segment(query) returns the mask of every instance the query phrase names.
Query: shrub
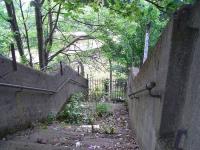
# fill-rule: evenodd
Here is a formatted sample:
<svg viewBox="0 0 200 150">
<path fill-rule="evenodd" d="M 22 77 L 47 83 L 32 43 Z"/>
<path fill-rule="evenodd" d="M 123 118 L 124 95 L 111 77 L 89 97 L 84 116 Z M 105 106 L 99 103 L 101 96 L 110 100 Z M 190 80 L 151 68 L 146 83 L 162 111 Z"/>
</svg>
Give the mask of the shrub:
<svg viewBox="0 0 200 150">
<path fill-rule="evenodd" d="M 96 106 L 96 112 L 97 116 L 102 117 L 105 115 L 109 114 L 109 110 L 111 106 L 109 104 L 103 103 L 98 103 Z"/>
<path fill-rule="evenodd" d="M 90 99 L 97 101 L 100 101 L 102 97 L 106 94 L 100 87 L 95 87 L 95 89 L 92 89 L 90 93 Z"/>
<path fill-rule="evenodd" d="M 40 124 L 41 122 L 41 127 L 45 129 L 46 129 L 48 125 L 52 124 L 54 120 L 55 122 L 56 118 L 56 115 L 55 114 L 51 112 L 52 113 L 49 113 L 46 119 L 41 120 Z"/>
<path fill-rule="evenodd" d="M 49 114 L 48 114 L 46 122 L 47 125 L 50 124 L 54 123 L 52 122 L 55 121 L 56 117 L 55 114 L 51 113 Z"/>
<path fill-rule="evenodd" d="M 114 126 L 103 126 L 103 131 L 104 129 L 103 133 L 108 134 L 115 134 L 116 131 L 115 130 Z"/>
<path fill-rule="evenodd" d="M 59 121 L 63 121 L 67 123 L 74 124 L 79 124 L 81 123 L 83 119 L 83 115 L 82 111 L 83 109 L 81 105 L 81 101 L 84 101 L 84 95 L 81 93 L 75 93 L 77 94 L 73 94 L 69 100 L 69 103 L 66 104 L 63 110 L 59 113 L 57 118 Z"/>
</svg>

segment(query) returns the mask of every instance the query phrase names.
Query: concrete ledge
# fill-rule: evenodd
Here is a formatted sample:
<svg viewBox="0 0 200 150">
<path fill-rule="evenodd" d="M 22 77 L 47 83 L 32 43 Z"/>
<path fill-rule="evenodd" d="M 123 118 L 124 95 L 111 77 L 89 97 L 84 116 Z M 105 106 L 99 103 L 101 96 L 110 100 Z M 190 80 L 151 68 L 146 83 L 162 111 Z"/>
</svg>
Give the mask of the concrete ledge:
<svg viewBox="0 0 200 150">
<path fill-rule="evenodd" d="M 37 91 L 32 90 L 28 90 L 19 88 L 15 88 L 0 86 L 0 137 L 3 137 L 5 135 L 30 126 L 31 123 L 46 118 L 50 112 L 57 113 L 62 106 L 73 93 L 80 92 L 88 92 L 88 81 L 71 68 L 66 65 L 63 69 L 63 76 L 59 72 L 54 75 L 50 75 L 27 67 L 17 63 L 17 71 L 13 71 L 12 67 L 12 63 L 10 60 L 0 56 L 0 81 L 1 83 L 18 85 L 45 89 L 51 91 L 55 91 L 55 93 L 45 93 Z M 65 82 L 69 80 L 71 82 Z"/>
</svg>

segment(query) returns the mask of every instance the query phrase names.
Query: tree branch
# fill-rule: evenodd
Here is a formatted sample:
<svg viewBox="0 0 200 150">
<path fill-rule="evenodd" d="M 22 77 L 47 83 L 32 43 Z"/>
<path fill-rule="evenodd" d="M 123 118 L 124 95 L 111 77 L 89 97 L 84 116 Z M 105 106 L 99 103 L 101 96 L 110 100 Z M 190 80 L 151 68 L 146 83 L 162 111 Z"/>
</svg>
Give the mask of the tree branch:
<svg viewBox="0 0 200 150">
<path fill-rule="evenodd" d="M 52 37 L 54 32 L 57 27 L 57 25 L 60 13 L 61 7 L 61 3 L 59 6 L 57 15 L 54 26 L 48 37 L 45 42 L 45 45 L 46 47 L 48 43 Z"/>
<path fill-rule="evenodd" d="M 50 57 L 48 60 L 48 62 L 52 61 L 55 57 L 65 50 L 76 42 L 80 40 L 83 40 L 88 39 L 88 36 L 86 39 L 86 36 L 81 36 L 77 38 L 76 38 L 67 45 L 61 49 L 51 56 Z M 91 38 L 89 38 L 89 39 L 90 39 Z"/>
<path fill-rule="evenodd" d="M 106 25 L 97 24 L 93 24 L 85 22 L 78 20 L 73 17 L 71 17 L 73 20 L 79 23 L 89 26 L 97 26 L 104 27 Z"/>
<path fill-rule="evenodd" d="M 47 10 L 49 11 L 44 15 L 43 16 L 42 22 L 44 22 L 44 21 L 50 12 L 54 13 L 52 12 L 54 11 L 52 11 L 55 7 L 59 5 L 60 4 L 55 4 L 51 9 L 51 11 Z"/>
<path fill-rule="evenodd" d="M 164 10 L 166 8 L 164 7 L 159 5 L 155 2 L 150 0 L 144 0 L 147 2 L 153 5 L 159 10 L 164 13 L 168 13 Z"/>
<path fill-rule="evenodd" d="M 19 0 L 19 5 L 22 18 L 25 32 L 26 44 L 27 42 L 27 47 L 29 55 L 29 64 L 32 68 L 33 67 L 32 56 L 30 48 L 29 37 L 27 26 L 25 21 L 25 17 L 23 11 L 23 10 L 22 6 L 23 8 L 21 0 Z"/>
</svg>

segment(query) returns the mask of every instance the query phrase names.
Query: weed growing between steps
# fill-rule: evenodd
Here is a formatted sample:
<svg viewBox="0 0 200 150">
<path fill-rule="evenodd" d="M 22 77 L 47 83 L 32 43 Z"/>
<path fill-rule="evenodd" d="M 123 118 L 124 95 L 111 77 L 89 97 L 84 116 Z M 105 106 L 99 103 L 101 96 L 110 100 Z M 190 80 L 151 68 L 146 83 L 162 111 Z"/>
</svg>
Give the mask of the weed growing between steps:
<svg viewBox="0 0 200 150">
<path fill-rule="evenodd" d="M 112 108 L 111 107 L 109 104 L 103 103 L 98 103 L 96 106 L 96 114 L 98 117 L 102 117 L 108 115 L 112 115 L 112 113 L 108 111 Z"/>
<path fill-rule="evenodd" d="M 81 93 L 77 93 L 73 95 L 72 95 L 68 102 L 64 107 L 64 108 L 57 116 L 57 120 L 61 122 L 64 122 L 68 124 L 82 124 L 82 123 L 86 124 L 93 125 L 95 121 L 95 118 L 100 117 L 109 116 L 107 115 L 112 115 L 112 113 L 108 111 L 112 108 L 111 107 L 109 104 L 103 103 L 99 103 L 95 105 L 91 105 L 88 101 L 86 104 L 85 96 Z M 52 118 L 50 114 L 48 121 L 49 120 L 48 122 L 54 121 L 53 116 Z"/>
<path fill-rule="evenodd" d="M 72 124 L 79 124 L 83 122 L 84 118 L 83 109 L 84 109 L 82 104 L 80 103 L 84 101 L 85 101 L 84 95 L 81 93 L 75 93 L 77 94 L 73 94 L 69 100 L 69 101 L 61 112 L 58 114 L 57 119 L 60 121 L 64 121 L 65 123 Z"/>
<path fill-rule="evenodd" d="M 46 124 L 48 125 L 54 123 L 52 122 L 56 120 L 56 115 L 52 113 L 50 113 L 47 117 Z"/>
<path fill-rule="evenodd" d="M 77 93 L 73 95 L 72 95 L 68 102 L 63 108 L 63 110 L 56 116 L 52 113 L 48 114 L 47 120 L 40 126 L 44 129 L 48 129 L 46 127 L 54 122 L 58 121 L 58 122 L 70 125 L 82 125 L 88 128 L 90 128 L 89 130 L 93 133 L 97 133 L 97 132 L 105 134 L 115 134 L 116 131 L 115 126 L 112 122 L 112 119 L 110 119 L 109 123 L 103 123 L 100 127 L 99 125 L 103 121 L 100 120 L 105 120 L 109 118 L 112 118 L 113 114 L 112 109 L 112 104 L 110 103 L 99 102 L 97 103 L 92 102 L 88 102 L 85 100 L 85 96 L 81 93 Z M 96 126 L 99 126 L 97 130 Z"/>
</svg>

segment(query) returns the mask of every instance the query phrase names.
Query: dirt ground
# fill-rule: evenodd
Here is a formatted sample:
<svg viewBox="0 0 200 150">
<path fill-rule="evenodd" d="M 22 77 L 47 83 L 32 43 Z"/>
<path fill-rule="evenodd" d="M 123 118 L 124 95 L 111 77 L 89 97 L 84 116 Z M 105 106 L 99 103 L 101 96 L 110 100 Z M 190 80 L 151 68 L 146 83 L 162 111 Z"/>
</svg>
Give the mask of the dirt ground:
<svg viewBox="0 0 200 150">
<path fill-rule="evenodd" d="M 124 104 L 112 104 L 112 115 L 105 116 L 100 118 L 97 118 L 93 127 L 90 125 L 70 125 L 62 123 L 56 121 L 52 124 L 47 126 L 41 124 L 37 124 L 34 128 L 19 132 L 14 135 L 6 137 L 4 140 L 8 140 L 10 141 L 32 143 L 46 145 L 50 145 L 53 147 L 61 147 L 64 149 L 69 149 L 73 150 L 74 149 L 92 150 L 96 149 L 103 150 L 139 150 L 139 147 L 135 141 L 134 136 L 129 128 L 128 122 L 128 113 Z"/>
</svg>

